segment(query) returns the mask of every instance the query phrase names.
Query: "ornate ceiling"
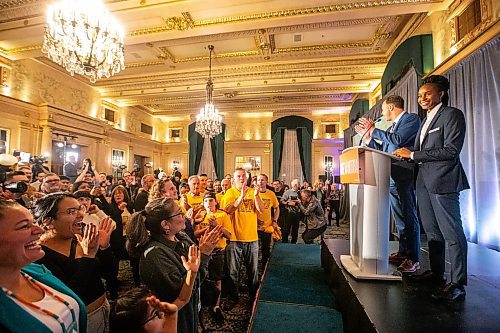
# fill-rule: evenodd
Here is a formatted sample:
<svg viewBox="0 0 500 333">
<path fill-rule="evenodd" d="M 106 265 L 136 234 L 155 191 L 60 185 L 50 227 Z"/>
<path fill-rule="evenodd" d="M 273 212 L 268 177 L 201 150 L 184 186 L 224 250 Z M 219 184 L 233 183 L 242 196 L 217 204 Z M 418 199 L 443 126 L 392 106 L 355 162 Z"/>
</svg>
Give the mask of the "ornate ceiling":
<svg viewBox="0 0 500 333">
<path fill-rule="evenodd" d="M 360 94 L 371 92 L 379 82 L 388 59 L 396 47 L 416 30 L 429 12 L 443 5 L 442 0 L 382 0 L 345 2 L 341 0 L 314 0 L 306 1 L 284 0 L 267 1 L 263 0 L 190 0 L 108 0 L 108 6 L 127 31 L 125 51 L 126 70 L 112 78 L 97 82 L 96 86 L 107 105 L 136 107 L 165 119 L 192 117 L 205 102 L 205 85 L 208 74 L 208 44 L 215 45 L 215 58 L 213 62 L 214 101 L 221 113 L 227 116 L 237 112 L 261 112 L 281 114 L 344 113 Z M 0 0 L 0 54 L 12 60 L 34 57 L 56 68 L 40 51 L 42 41 L 47 0 Z"/>
</svg>

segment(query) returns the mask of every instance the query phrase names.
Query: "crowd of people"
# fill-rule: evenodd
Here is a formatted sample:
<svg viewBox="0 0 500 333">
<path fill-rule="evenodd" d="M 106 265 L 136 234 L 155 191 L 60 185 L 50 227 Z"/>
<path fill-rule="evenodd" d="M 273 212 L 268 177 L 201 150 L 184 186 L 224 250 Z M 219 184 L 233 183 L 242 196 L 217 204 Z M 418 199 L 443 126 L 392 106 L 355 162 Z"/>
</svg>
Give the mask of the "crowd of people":
<svg viewBox="0 0 500 333">
<path fill-rule="evenodd" d="M 221 307 L 221 296 L 228 297 L 229 309 L 238 302 L 239 296 L 241 265 L 245 266 L 249 298 L 248 306 L 252 309 L 259 286 L 259 252 L 263 271 L 268 262 L 274 241 L 297 243 L 300 222 L 306 224 L 302 237 L 305 243 L 311 243 L 325 232 L 327 224 L 331 225 L 333 211 L 339 226 L 339 202 L 342 192 L 336 184 L 318 182 L 314 185 L 294 179 L 289 187 L 278 179 L 270 183 L 267 174 L 251 177 L 241 168 L 221 179 L 212 180 L 205 174 L 183 177 L 177 169 L 170 177 L 163 172 L 147 174 L 138 179 L 137 172 L 124 172 L 120 178 L 96 171 L 90 159 L 84 159 L 80 170 L 74 157 L 70 157 L 62 176 L 50 172 L 47 167 L 18 165 L 14 157 L 0 154 L 0 163 L 3 169 L 0 190 L 0 283 L 2 290 L 1 296 L 0 331 L 75 332 L 196 332 L 200 324 L 201 295 L 211 295 L 203 300 L 214 320 L 222 324 L 226 320 Z M 123 259 L 130 262 L 135 288 L 119 294 L 119 264 Z M 324 214 L 328 205 L 331 213 Z"/>
</svg>

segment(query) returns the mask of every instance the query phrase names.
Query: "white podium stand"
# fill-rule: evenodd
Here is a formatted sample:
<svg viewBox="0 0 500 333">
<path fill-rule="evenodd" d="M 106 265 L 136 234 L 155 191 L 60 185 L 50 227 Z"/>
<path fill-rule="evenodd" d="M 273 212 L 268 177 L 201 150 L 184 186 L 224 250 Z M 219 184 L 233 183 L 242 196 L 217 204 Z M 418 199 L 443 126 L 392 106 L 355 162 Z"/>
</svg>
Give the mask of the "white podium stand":
<svg viewBox="0 0 500 333">
<path fill-rule="evenodd" d="M 388 253 L 390 215 L 389 184 L 392 155 L 367 147 L 353 147 L 344 150 L 340 158 L 340 165 L 341 183 L 349 184 L 350 238 L 350 255 L 341 255 L 341 262 L 345 269 L 357 279 L 401 280 L 401 275 L 393 275 L 389 272 Z"/>
</svg>

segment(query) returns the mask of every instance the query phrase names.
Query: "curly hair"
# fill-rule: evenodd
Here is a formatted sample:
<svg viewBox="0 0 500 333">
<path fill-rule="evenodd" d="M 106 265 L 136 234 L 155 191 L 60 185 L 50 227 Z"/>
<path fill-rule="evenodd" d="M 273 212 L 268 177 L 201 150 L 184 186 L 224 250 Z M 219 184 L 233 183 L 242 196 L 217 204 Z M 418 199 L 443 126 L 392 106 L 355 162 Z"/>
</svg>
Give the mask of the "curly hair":
<svg viewBox="0 0 500 333">
<path fill-rule="evenodd" d="M 164 198 L 163 194 L 164 194 L 163 190 L 164 186 L 168 181 L 172 182 L 172 181 L 171 177 L 166 177 L 166 178 L 155 180 L 149 192 L 148 201 L 152 201 L 156 199 Z"/>
</svg>

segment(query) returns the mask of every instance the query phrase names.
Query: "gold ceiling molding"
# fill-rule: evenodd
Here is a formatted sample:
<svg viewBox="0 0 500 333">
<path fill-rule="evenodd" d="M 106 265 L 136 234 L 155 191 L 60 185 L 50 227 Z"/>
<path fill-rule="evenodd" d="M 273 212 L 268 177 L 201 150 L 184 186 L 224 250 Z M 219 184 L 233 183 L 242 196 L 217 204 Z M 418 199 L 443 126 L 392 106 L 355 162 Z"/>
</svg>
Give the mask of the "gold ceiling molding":
<svg viewBox="0 0 500 333">
<path fill-rule="evenodd" d="M 16 53 L 25 52 L 30 51 L 41 50 L 42 46 L 43 45 L 29 45 L 31 46 L 26 46 L 17 48 L 9 49 L 4 49 L 0 48 L 0 52 L 1 52 L 8 55 Z"/>
<path fill-rule="evenodd" d="M 297 17 L 318 14 L 325 14 L 360 9 L 383 7 L 396 5 L 413 4 L 426 4 L 440 2 L 440 0 L 378 0 L 374 1 L 368 1 L 320 6 L 304 8 L 288 9 L 262 13 L 211 18 L 198 20 L 193 21 L 193 27 L 197 28 L 224 24 L 249 22 L 259 20 L 264 20 L 278 18 Z M 129 36 L 138 36 L 164 32 L 173 30 L 169 25 L 138 29 L 129 32 Z"/>
<path fill-rule="evenodd" d="M 164 65 L 164 62 L 162 61 L 152 61 L 150 62 L 138 63 L 134 63 L 126 64 L 125 68 L 136 68 L 147 67 L 151 66 Z"/>
<path fill-rule="evenodd" d="M 362 92 L 369 91 L 371 87 L 369 83 L 365 85 L 350 86 L 334 87 L 328 87 L 306 88 L 297 89 L 289 90 L 270 90 L 241 92 L 240 95 L 252 95 L 275 94 L 300 93 L 321 92 L 343 91 L 358 92 Z M 173 100 L 181 100 L 192 99 L 194 96 L 177 96 L 175 97 L 163 97 L 147 99 L 132 99 L 124 101 L 126 105 L 145 104 L 151 104 L 157 102 Z M 218 96 L 223 97 L 223 93 L 213 97 L 217 100 Z"/>
<path fill-rule="evenodd" d="M 116 105 L 108 101 L 101 99 L 101 105 L 108 108 L 112 109 L 116 111 L 120 110 L 120 108 Z"/>
<path fill-rule="evenodd" d="M 182 12 L 182 17 L 175 17 L 163 18 L 164 21 L 166 25 L 165 28 L 168 30 L 175 30 L 182 31 L 193 28 L 194 26 L 194 22 L 189 12 Z"/>
<path fill-rule="evenodd" d="M 307 62 L 276 64 L 243 65 L 238 67 L 227 67 L 215 69 L 212 71 L 217 75 L 222 75 L 222 73 L 239 74 L 261 72 L 270 72 L 278 70 L 289 70 L 298 69 L 303 70 L 330 67 L 357 66 L 371 66 L 371 68 L 383 72 L 386 65 L 387 59 L 386 57 L 371 57 L 369 58 L 345 59 L 311 62 Z M 118 84 L 131 84 L 135 82 L 145 81 L 149 82 L 157 80 L 165 80 L 169 77 L 188 79 L 199 74 L 200 77 L 204 77 L 205 73 L 206 72 L 201 71 L 197 72 L 181 73 L 167 73 L 139 76 L 132 78 L 112 78 L 101 82 L 104 84 L 97 84 L 98 86 L 103 87 Z M 376 67 L 373 65 L 381 65 Z"/>
<path fill-rule="evenodd" d="M 347 75 L 365 79 L 379 79 L 383 73 L 383 68 L 375 69 L 371 66 L 346 67 L 335 67 L 327 69 L 323 68 L 300 70 L 280 71 L 257 73 L 235 74 L 214 76 L 217 82 L 222 83 L 244 81 L 258 81 L 267 80 L 307 78 L 308 79 L 314 78 L 319 82 L 324 82 L 324 77 L 339 76 L 343 76 Z M 157 89 L 171 87 L 181 87 L 197 85 L 203 85 L 206 79 L 203 77 L 193 77 L 188 74 L 184 77 L 177 77 L 174 79 L 164 79 L 160 81 L 156 81 L 145 79 L 129 84 L 124 84 L 114 87 L 111 85 L 105 87 L 101 86 L 101 88 L 107 90 L 103 93 L 108 96 L 115 92 L 122 92 L 130 90 L 147 89 Z M 329 82 L 332 82 L 330 77 Z"/>
<path fill-rule="evenodd" d="M 5 0 L 0 3 L 0 9 L 6 9 L 14 7 L 18 7 L 27 5 L 40 2 L 44 2 L 45 1 L 37 0 L 9 0 L 5 1 Z"/>
<path fill-rule="evenodd" d="M 283 54 L 296 52 L 319 51 L 323 51 L 335 49 L 355 48 L 366 47 L 371 47 L 374 43 L 370 40 L 364 41 L 351 42 L 331 44 L 321 45 L 304 46 L 300 47 L 280 48 L 275 49 L 273 53 L 279 54 Z"/>
<path fill-rule="evenodd" d="M 197 61 L 201 61 L 208 60 L 208 56 L 191 57 L 183 58 L 176 58 L 168 51 L 167 47 L 161 47 L 157 48 L 162 52 L 157 58 L 164 59 L 168 59 L 174 63 L 181 63 Z M 256 56 L 260 53 L 258 51 L 250 50 L 251 51 L 230 52 L 224 53 L 220 53 L 216 54 L 213 58 L 220 59 L 240 57 Z"/>
</svg>

